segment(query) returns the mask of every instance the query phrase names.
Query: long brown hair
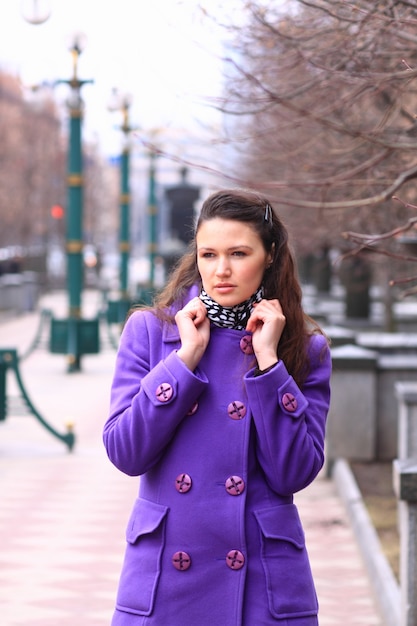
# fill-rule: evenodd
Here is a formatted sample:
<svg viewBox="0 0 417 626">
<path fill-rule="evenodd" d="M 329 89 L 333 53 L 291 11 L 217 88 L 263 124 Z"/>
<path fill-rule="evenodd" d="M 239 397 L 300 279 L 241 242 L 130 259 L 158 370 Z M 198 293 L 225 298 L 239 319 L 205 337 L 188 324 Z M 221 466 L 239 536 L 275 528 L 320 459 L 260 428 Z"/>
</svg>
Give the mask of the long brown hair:
<svg viewBox="0 0 417 626">
<path fill-rule="evenodd" d="M 279 356 L 284 361 L 289 372 L 300 385 L 308 373 L 307 337 L 315 332 L 322 332 L 317 323 L 304 312 L 302 306 L 302 292 L 298 277 L 294 256 L 288 241 L 288 231 L 267 198 L 257 193 L 241 189 L 228 189 L 215 192 L 204 201 L 196 224 L 195 233 L 197 235 L 200 225 L 205 221 L 216 218 L 241 221 L 250 225 L 259 236 L 267 253 L 271 254 L 273 259 L 263 278 L 264 296 L 267 300 L 278 298 L 286 318 L 286 324 L 279 343 Z M 198 271 L 196 242 L 194 237 L 187 252 L 179 262 L 171 275 L 170 280 L 155 301 L 154 312 L 162 319 L 173 321 L 175 312 L 184 306 L 188 289 L 195 284 L 201 285 L 201 279 Z"/>
</svg>

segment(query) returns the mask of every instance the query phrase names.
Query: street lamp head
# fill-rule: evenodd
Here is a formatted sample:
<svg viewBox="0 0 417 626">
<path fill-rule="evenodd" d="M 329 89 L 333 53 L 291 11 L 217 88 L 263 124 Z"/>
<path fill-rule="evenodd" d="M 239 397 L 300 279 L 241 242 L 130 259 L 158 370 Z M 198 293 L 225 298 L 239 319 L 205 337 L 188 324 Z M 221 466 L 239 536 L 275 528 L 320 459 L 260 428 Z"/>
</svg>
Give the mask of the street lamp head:
<svg viewBox="0 0 417 626">
<path fill-rule="evenodd" d="M 124 93 L 120 92 L 117 88 L 113 88 L 110 96 L 107 108 L 110 112 L 123 111 L 129 109 L 132 103 L 133 99 L 132 95 L 128 93 Z"/>
<path fill-rule="evenodd" d="M 37 25 L 41 24 L 45 22 L 49 19 L 51 13 L 51 9 L 49 0 L 21 0 L 21 13 L 23 18 L 28 22 L 32 24 Z"/>
<path fill-rule="evenodd" d="M 71 35 L 69 39 L 69 49 L 71 53 L 72 58 L 73 72 L 73 76 L 71 81 L 71 85 L 74 89 L 78 89 L 81 85 L 77 75 L 78 61 L 79 57 L 83 50 L 86 44 L 86 36 L 82 33 L 77 32 Z"/>
<path fill-rule="evenodd" d="M 124 134 L 124 150 L 128 150 L 130 148 L 129 135 L 133 129 L 130 125 L 129 118 L 129 110 L 133 100 L 132 95 L 124 92 L 119 92 L 117 88 L 113 88 L 111 94 L 107 107 L 110 112 L 116 112 L 120 111 L 122 114 L 122 124 L 120 128 Z"/>
<path fill-rule="evenodd" d="M 78 57 L 82 53 L 86 45 L 87 41 L 86 34 L 79 32 L 77 32 L 72 34 L 69 38 L 68 42 L 68 46 L 71 53 L 76 54 Z"/>
<path fill-rule="evenodd" d="M 107 107 L 108 111 L 113 112 L 119 111 L 121 107 L 120 106 L 120 94 L 117 88 L 113 87 L 111 93 L 108 103 Z"/>
<path fill-rule="evenodd" d="M 124 93 L 122 97 L 122 109 L 129 109 L 131 106 L 133 101 L 133 97 L 132 94 L 128 93 Z"/>
</svg>

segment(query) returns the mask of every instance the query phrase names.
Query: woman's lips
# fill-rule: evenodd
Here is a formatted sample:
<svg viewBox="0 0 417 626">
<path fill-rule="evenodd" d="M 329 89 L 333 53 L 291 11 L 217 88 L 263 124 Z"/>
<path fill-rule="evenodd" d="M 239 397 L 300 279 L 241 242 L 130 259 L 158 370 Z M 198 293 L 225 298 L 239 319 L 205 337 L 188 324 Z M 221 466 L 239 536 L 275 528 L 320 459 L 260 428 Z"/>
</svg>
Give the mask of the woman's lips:
<svg viewBox="0 0 417 626">
<path fill-rule="evenodd" d="M 235 286 L 236 285 L 228 284 L 217 284 L 216 286 L 215 284 L 215 288 L 219 293 L 226 294 L 224 293 L 229 293 L 234 290 Z"/>
</svg>

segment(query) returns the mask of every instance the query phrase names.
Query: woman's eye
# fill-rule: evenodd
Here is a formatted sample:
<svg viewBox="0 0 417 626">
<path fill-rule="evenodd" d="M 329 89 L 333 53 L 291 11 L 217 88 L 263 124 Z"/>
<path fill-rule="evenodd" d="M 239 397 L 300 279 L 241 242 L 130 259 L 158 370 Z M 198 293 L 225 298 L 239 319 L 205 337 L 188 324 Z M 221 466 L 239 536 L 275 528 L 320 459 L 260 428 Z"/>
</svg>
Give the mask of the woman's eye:
<svg viewBox="0 0 417 626">
<path fill-rule="evenodd" d="M 201 257 L 204 258 L 212 258 L 214 255 L 214 253 L 210 252 L 205 252 L 201 254 Z"/>
<path fill-rule="evenodd" d="M 246 253 L 243 251 L 234 251 L 233 254 L 235 256 L 240 256 L 238 257 L 245 256 L 246 256 Z"/>
</svg>

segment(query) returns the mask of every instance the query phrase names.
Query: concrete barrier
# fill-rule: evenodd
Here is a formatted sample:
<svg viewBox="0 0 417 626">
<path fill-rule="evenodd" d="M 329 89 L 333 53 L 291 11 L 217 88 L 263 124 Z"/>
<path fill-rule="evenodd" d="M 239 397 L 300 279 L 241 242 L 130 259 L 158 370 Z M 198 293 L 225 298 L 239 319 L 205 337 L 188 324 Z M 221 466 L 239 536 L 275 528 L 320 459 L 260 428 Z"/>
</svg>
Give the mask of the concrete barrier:
<svg viewBox="0 0 417 626">
<path fill-rule="evenodd" d="M 377 354 L 373 352 L 351 344 L 347 344 L 332 349 L 332 356 L 333 370 L 331 384 L 332 394 L 327 429 L 327 456 L 330 461 L 339 458 L 345 458 L 353 460 L 369 461 L 375 459 L 376 447 L 376 418 Z"/>
<path fill-rule="evenodd" d="M 17 313 L 35 311 L 39 298 L 39 286 L 37 273 L 32 271 L 26 271 L 20 273 L 0 275 L 0 310 L 14 311 Z"/>
<path fill-rule="evenodd" d="M 398 401 L 398 457 L 393 464 L 393 486 L 398 499 L 398 515 L 400 538 L 400 577 L 401 599 L 401 613 L 400 626 L 415 626 L 417 622 L 417 597 L 416 593 L 417 579 L 417 384 L 413 382 L 406 382 L 396 384 L 396 390 Z"/>
</svg>

